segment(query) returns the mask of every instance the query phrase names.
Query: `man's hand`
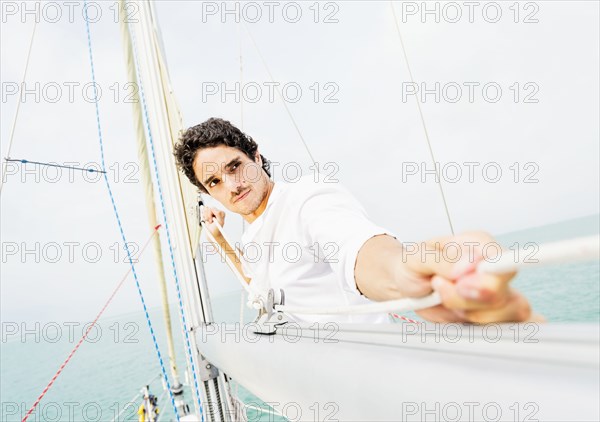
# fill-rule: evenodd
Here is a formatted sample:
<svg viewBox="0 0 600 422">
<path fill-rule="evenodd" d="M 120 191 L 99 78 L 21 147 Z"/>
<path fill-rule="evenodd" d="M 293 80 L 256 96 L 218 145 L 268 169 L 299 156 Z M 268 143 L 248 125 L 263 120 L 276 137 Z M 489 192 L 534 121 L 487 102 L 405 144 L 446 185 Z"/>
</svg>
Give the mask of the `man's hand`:
<svg viewBox="0 0 600 422">
<path fill-rule="evenodd" d="M 205 224 L 205 225 L 214 238 L 221 243 L 223 237 L 215 221 L 217 221 L 224 228 L 225 213 L 219 209 L 205 206 L 202 206 L 201 219 Z"/>
<path fill-rule="evenodd" d="M 224 228 L 225 213 L 219 209 L 205 206 L 202 206 L 201 211 L 202 209 L 201 219 L 208 230 L 214 238 L 216 244 L 229 258 L 239 273 L 245 280 L 249 284 L 252 280 L 245 275 L 242 267 L 241 262 L 233 248 L 227 241 L 217 225 L 217 221 Z M 241 257 L 242 254 L 242 250 L 241 252 L 238 247 L 237 251 Z"/>
<path fill-rule="evenodd" d="M 449 260 L 432 256 L 428 259 L 409 260 L 408 268 L 417 276 L 430 278 L 432 287 L 442 297 L 442 304 L 436 307 L 422 310 L 416 313 L 430 321 L 443 322 L 464 322 L 483 323 L 515 321 L 519 322 L 532 320 L 531 307 L 525 297 L 510 287 L 510 282 L 517 273 L 489 274 L 477 272 L 477 265 L 484 259 L 495 259 L 501 249 L 497 242 L 488 234 L 481 232 L 469 232 L 457 236 L 435 239 L 427 243 L 429 248 L 439 249 L 442 257 L 457 256 L 458 260 L 454 263 Z"/>
<path fill-rule="evenodd" d="M 418 311 L 419 315 L 428 320 L 438 322 L 465 322 L 482 323 L 516 321 L 543 320 L 539 317 L 532 318 L 531 307 L 524 296 L 509 287 L 510 281 L 517 273 L 498 274 L 477 273 L 477 264 L 486 258 L 484 254 L 495 256 L 500 250 L 499 246 L 490 235 L 482 232 L 470 232 L 456 236 L 434 239 L 416 244 L 407 244 L 403 246 L 390 236 L 376 236 L 365 243 L 359 254 L 355 271 L 357 286 L 364 295 L 374 300 L 388 300 L 406 297 L 420 297 L 437 290 L 442 299 L 442 304 L 435 307 Z M 378 265 L 383 266 L 383 270 L 373 271 Z M 370 260 L 372 265 L 365 265 Z"/>
</svg>

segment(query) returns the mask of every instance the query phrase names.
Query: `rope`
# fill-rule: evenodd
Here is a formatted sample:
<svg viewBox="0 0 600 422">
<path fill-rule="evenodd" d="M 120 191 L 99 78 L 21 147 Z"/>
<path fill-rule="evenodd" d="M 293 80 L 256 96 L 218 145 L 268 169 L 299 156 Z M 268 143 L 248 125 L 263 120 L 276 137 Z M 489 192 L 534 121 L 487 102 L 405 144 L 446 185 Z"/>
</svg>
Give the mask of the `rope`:
<svg viewBox="0 0 600 422">
<path fill-rule="evenodd" d="M 395 313 L 390 313 L 391 316 L 398 319 L 411 323 L 420 323 L 420 322 Z"/>
<path fill-rule="evenodd" d="M 220 223 L 219 224 L 218 220 L 214 219 L 214 222 L 220 231 L 222 235 L 225 240 L 232 248 L 233 249 L 237 259 L 241 261 L 244 260 L 243 256 L 241 252 L 237 247 L 233 248 L 234 243 L 232 242 L 231 242 Z"/>
<path fill-rule="evenodd" d="M 22 421 L 25 422 L 51 387 L 86 338 L 91 330 L 95 325 L 122 286 L 133 269 L 133 265 L 132 264 L 114 289 L 112 293 L 91 324 L 85 332 L 54 375 L 28 411 Z M 152 239 L 158 231 L 161 225 L 157 225 L 149 238 L 140 250 L 140 256 L 141 256 Z"/>
<path fill-rule="evenodd" d="M 203 409 L 201 404 L 197 373 L 193 359 L 193 355 L 189 336 L 188 327 L 184 313 L 180 286 L 175 261 L 172 243 L 167 217 L 165 203 L 159 176 L 154 143 L 148 114 L 148 109 L 146 101 L 144 87 L 139 68 L 139 63 L 135 31 L 130 31 L 132 39 L 132 44 L 136 65 L 136 73 L 139 84 L 139 92 L 142 103 L 142 108 L 144 112 L 144 122 L 147 129 L 148 139 L 152 156 L 153 165 L 159 196 L 161 207 L 161 211 L 165 226 L 165 230 L 167 234 L 167 240 L 178 300 L 179 309 L 186 343 L 186 349 L 190 364 L 194 382 L 194 387 L 201 420 L 204 420 Z M 174 398 L 170 390 L 170 386 L 168 386 L 172 401 L 173 407 L 175 407 Z M 177 419 L 179 420 L 179 416 L 176 410 Z"/>
<path fill-rule="evenodd" d="M 249 295 L 248 302 L 248 306 L 256 309 L 260 309 L 264 303 L 262 296 L 253 285 L 248 283 L 243 275 L 242 275 L 226 252 L 217 241 L 208 228 L 207 228 L 205 220 L 201 220 L 201 224 L 206 233 L 217 249 L 219 253 L 226 261 L 226 262 L 240 283 L 242 287 Z M 226 242 L 231 246 L 231 244 L 226 235 L 223 228 L 215 218 L 213 220 L 217 226 Z M 241 262 L 243 258 L 240 252 L 232 247 L 237 259 Z"/>
<path fill-rule="evenodd" d="M 520 249 L 516 251 L 507 251 L 495 260 L 482 261 L 477 267 L 477 271 L 481 273 L 498 274 L 513 272 L 521 268 L 525 268 L 533 266 L 544 266 L 600 259 L 600 236 L 596 235 L 538 245 L 538 249 L 533 251 L 525 249 Z"/>
<path fill-rule="evenodd" d="M 15 159 L 5 158 L 5 162 L 18 162 L 24 164 L 32 164 L 36 165 L 53 167 L 62 168 L 85 171 L 89 172 L 106 173 L 106 171 L 93 169 L 94 168 L 87 168 L 68 166 L 61 165 L 43 162 L 31 161 L 24 159 Z"/>
<path fill-rule="evenodd" d="M 162 399 L 165 397 L 166 391 L 163 391 L 163 392 L 159 398 L 157 400 L 157 407 L 159 411 L 159 412 L 155 420 L 155 422 L 158 422 L 160 418 L 164 413 L 161 411 L 162 405 L 166 402 Z"/>
<path fill-rule="evenodd" d="M 168 378 L 151 321 L 148 312 L 135 267 L 132 260 L 131 255 L 112 191 L 106 172 L 104 174 L 104 179 L 111 201 L 123 243 L 125 247 L 138 292 L 142 305 L 158 359 L 164 379 L 170 394 L 173 408 L 178 421 L 179 421 L 179 416 Z M 89 20 L 87 14 L 87 0 L 84 0 L 85 17 L 90 65 L 91 67 L 92 81 L 94 84 L 94 100 L 101 158 L 101 165 L 102 169 L 106 169 L 104 151 L 104 147 L 101 128 L 98 96 L 97 96 L 95 72 L 93 59 L 91 35 Z"/>
<path fill-rule="evenodd" d="M 440 176 L 434 155 L 423 113 L 421 107 L 419 99 L 415 97 L 416 102 L 425 135 L 426 141 L 436 174 L 436 178 L 439 188 L 444 207 L 451 233 L 454 235 L 454 230 L 447 203 L 442 185 Z M 407 67 L 411 82 L 414 84 L 414 80 L 407 55 L 394 7 L 393 2 L 390 1 L 394 20 L 397 32 L 400 42 L 405 62 Z"/>
<path fill-rule="evenodd" d="M 243 86 L 243 60 L 242 49 L 243 43 L 241 26 L 237 25 L 238 30 L 239 46 L 239 66 L 240 86 L 241 90 Z M 240 295 L 240 326 L 243 326 L 244 322 L 244 313 L 246 301 L 244 297 L 244 292 L 242 291 Z M 240 129 L 244 132 L 244 99 L 242 94 L 240 101 Z M 245 221 L 243 217 L 241 217 L 242 227 L 242 234 L 245 229 Z M 238 386 L 236 382 L 236 396 L 239 395 Z"/>
<path fill-rule="evenodd" d="M 136 403 L 136 400 L 141 396 L 141 392 L 137 394 L 125 404 L 123 408 L 112 420 L 112 422 L 114 422 L 119 421 L 119 417 L 127 410 L 128 406 L 137 404 Z"/>
<path fill-rule="evenodd" d="M 210 231 L 206 227 L 204 222 L 200 223 L 206 231 L 209 238 L 217 248 L 220 255 L 224 258 L 243 288 L 248 292 L 250 291 L 250 286 L 245 280 L 241 273 L 237 269 L 227 254 L 219 244 Z"/>
<path fill-rule="evenodd" d="M 240 90 L 243 86 L 243 73 L 242 40 L 242 36 L 240 27 L 238 24 L 239 46 L 239 59 L 240 81 Z M 243 94 L 240 99 L 240 117 L 241 129 L 243 133 L 244 127 L 244 111 L 243 107 L 244 101 Z"/>
<path fill-rule="evenodd" d="M 275 87 L 278 94 L 283 104 L 285 109 L 293 124 L 308 154 L 314 166 L 317 168 L 316 162 L 292 114 L 288 107 L 286 102 L 283 97 L 277 85 Z M 244 23 L 244 26 L 268 74 L 271 80 L 271 82 L 275 83 L 274 77 L 271 73 L 269 68 L 259 48 L 247 26 Z"/>
<path fill-rule="evenodd" d="M 23 89 L 29 65 L 33 42 L 36 29 L 37 25 L 37 20 L 35 18 L 30 39 L 23 76 L 21 80 L 21 89 L 15 112 L 15 115 L 12 123 L 11 130 L 9 137 L 9 142 L 6 156 L 10 157 L 16 125 L 20 109 L 20 105 L 22 101 Z M 2 170 L 2 177 L 0 180 L 0 194 L 1 194 L 6 174 L 6 167 L 4 166 Z M 36 7 L 41 2 L 36 2 Z"/>
<path fill-rule="evenodd" d="M 277 411 L 273 408 L 264 408 L 250 404 L 245 404 L 244 402 L 244 407 L 247 409 L 251 409 L 259 412 L 277 416 L 284 417 L 281 413 Z"/>
<path fill-rule="evenodd" d="M 441 299 L 438 293 L 436 292 L 422 298 L 407 298 L 362 305 L 354 305 L 331 307 L 303 307 L 284 305 L 275 305 L 275 310 L 289 313 L 300 314 L 339 315 L 340 314 L 351 314 L 355 315 L 362 314 L 385 313 L 394 311 L 399 312 L 414 311 L 435 306 L 441 304 Z"/>
</svg>

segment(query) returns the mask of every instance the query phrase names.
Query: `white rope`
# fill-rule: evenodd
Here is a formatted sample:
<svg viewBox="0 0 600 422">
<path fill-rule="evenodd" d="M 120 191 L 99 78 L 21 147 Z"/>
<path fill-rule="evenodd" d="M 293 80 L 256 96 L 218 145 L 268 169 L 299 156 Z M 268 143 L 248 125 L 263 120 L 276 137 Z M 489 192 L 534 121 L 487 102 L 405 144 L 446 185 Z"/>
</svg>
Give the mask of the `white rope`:
<svg viewBox="0 0 600 422">
<path fill-rule="evenodd" d="M 134 404 L 134 406 L 136 401 L 142 394 L 142 390 L 138 393 L 124 405 L 123 409 L 113 418 L 112 422 L 119 421 L 119 417 L 125 412 L 130 404 Z M 160 373 L 144 385 L 149 385 L 157 379 L 163 376 Z"/>
<path fill-rule="evenodd" d="M 10 158 L 14 135 L 15 130 L 23 95 L 23 88 L 28 70 L 34 37 L 37 25 L 37 20 L 34 20 L 33 26 L 28 49 L 25 66 L 22 77 L 21 82 L 19 99 L 16 106 L 15 115 L 12 124 L 10 133 L 9 138 L 8 148 L 5 157 Z M 6 165 L 2 165 L 2 176 L 0 180 L 0 195 L 5 182 L 6 172 Z M 36 5 L 39 5 L 39 1 L 38 1 Z"/>
<path fill-rule="evenodd" d="M 223 250 L 210 231 L 209 231 L 204 222 L 202 222 L 202 226 L 206 231 L 209 238 L 213 243 L 218 250 L 219 254 L 224 257 L 227 263 L 230 267 L 236 276 L 236 277 L 242 286 L 247 292 L 251 290 L 250 286 L 239 272 L 225 251 Z"/>
<path fill-rule="evenodd" d="M 431 307 L 441 304 L 441 297 L 435 292 L 428 296 L 421 298 L 406 298 L 363 305 L 356 305 L 333 307 L 302 307 L 283 305 L 276 305 L 275 309 L 279 311 L 300 314 L 318 314 L 322 315 L 345 314 L 364 314 L 413 311 Z"/>
<path fill-rule="evenodd" d="M 253 405 L 244 403 L 244 408 L 249 409 L 251 409 L 260 412 L 278 416 L 284 417 L 282 414 L 273 408 L 269 409 L 267 408 L 263 408 Z"/>
<path fill-rule="evenodd" d="M 600 236 L 585 237 L 550 243 L 539 245 L 539 249 L 527 248 L 522 248 L 516 251 L 503 251 L 502 255 L 495 261 L 482 261 L 477 268 L 478 272 L 493 274 L 499 274 L 513 272 L 519 269 L 528 268 L 532 266 L 544 266 L 600 259 Z"/>
<path fill-rule="evenodd" d="M 443 188 L 441 179 L 430 140 L 424 117 L 419 99 L 415 96 L 416 103 L 421 120 L 425 135 L 427 145 L 429 150 L 430 156 L 434 166 L 436 177 L 444 207 L 451 233 L 454 235 L 454 230 Z M 407 67 L 411 82 L 414 84 L 414 80 L 407 55 L 397 18 L 393 3 L 394 2 L 390 1 L 394 20 L 397 32 L 400 42 L 405 62 Z"/>
<path fill-rule="evenodd" d="M 206 225 L 205 221 L 201 219 L 201 224 L 211 241 L 215 246 L 220 254 L 224 259 L 244 289 L 248 294 L 248 306 L 259 310 L 264 302 L 264 300 L 262 296 L 250 282 L 250 285 L 239 271 L 229 256 L 212 234 Z M 242 260 L 243 259 L 237 248 L 234 248 L 225 234 L 223 227 L 217 221 L 216 216 L 213 219 L 225 241 L 231 246 L 238 260 Z M 203 206 L 201 206 L 201 216 Z"/>
<path fill-rule="evenodd" d="M 158 422 L 160 418 L 164 413 L 161 409 L 162 409 L 165 407 L 163 406 L 166 402 L 167 397 L 165 397 L 167 390 L 164 390 L 160 397 L 157 400 L 157 407 L 159 411 L 158 415 L 156 417 L 155 422 Z M 164 401 L 163 399 L 164 397 Z"/>
<path fill-rule="evenodd" d="M 243 256 L 241 252 L 237 247 L 230 239 L 226 234 L 223 228 L 216 218 L 215 217 L 214 222 L 218 228 L 226 242 L 231 246 L 234 251 L 235 254 L 237 259 L 241 262 L 244 260 Z"/>
<path fill-rule="evenodd" d="M 242 44 L 242 32 L 240 27 L 238 24 L 239 47 L 239 58 L 240 88 L 242 91 L 243 87 L 243 67 Z M 243 133 L 244 127 L 244 109 L 243 107 L 244 103 L 244 99 L 243 94 L 240 99 L 240 126 Z"/>
<path fill-rule="evenodd" d="M 141 393 L 137 393 L 132 399 L 126 403 L 121 411 L 113 418 L 112 422 L 119 421 L 120 416 L 128 409 L 129 405 L 134 404 L 134 406 L 136 401 L 141 395 Z"/>
</svg>

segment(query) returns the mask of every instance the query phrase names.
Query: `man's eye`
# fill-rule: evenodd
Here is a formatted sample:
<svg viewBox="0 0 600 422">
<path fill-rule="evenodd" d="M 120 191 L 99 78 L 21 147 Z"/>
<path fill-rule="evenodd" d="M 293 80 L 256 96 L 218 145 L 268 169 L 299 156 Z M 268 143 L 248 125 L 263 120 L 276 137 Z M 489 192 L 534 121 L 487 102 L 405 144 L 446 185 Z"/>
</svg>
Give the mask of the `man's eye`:
<svg viewBox="0 0 600 422">
<path fill-rule="evenodd" d="M 209 187 L 211 187 L 211 188 L 215 186 L 219 181 L 218 179 L 214 179 L 210 182 L 209 183 Z"/>
<path fill-rule="evenodd" d="M 234 170 L 238 167 L 240 163 L 236 163 L 232 165 L 231 169 Z"/>
</svg>

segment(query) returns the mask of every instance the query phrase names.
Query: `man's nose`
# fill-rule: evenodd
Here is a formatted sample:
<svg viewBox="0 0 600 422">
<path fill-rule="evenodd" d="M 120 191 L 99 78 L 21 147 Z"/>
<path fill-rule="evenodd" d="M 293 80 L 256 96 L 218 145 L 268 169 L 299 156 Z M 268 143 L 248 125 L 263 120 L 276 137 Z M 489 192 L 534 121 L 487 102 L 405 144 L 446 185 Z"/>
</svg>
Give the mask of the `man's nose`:
<svg viewBox="0 0 600 422">
<path fill-rule="evenodd" d="M 242 186 L 242 182 L 238 176 L 234 175 L 227 175 L 223 177 L 224 179 L 225 184 L 230 191 L 234 192 L 239 192 Z"/>
</svg>

